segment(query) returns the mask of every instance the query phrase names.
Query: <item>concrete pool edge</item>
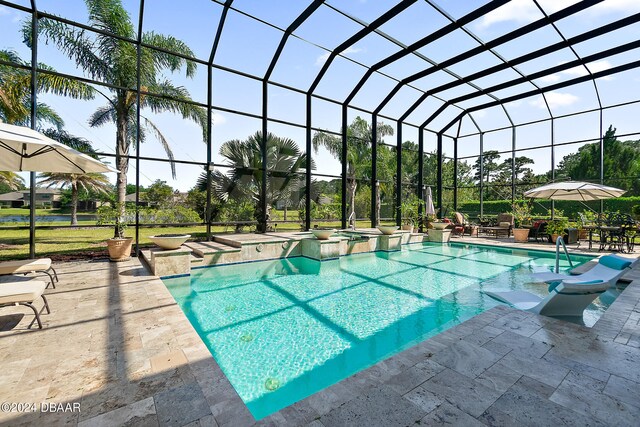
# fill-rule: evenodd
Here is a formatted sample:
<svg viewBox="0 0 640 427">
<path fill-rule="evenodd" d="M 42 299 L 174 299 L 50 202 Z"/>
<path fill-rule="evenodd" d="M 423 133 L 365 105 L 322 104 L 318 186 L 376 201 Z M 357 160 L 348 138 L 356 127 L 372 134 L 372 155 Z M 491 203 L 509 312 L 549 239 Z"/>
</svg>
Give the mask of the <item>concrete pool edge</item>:
<svg viewBox="0 0 640 427">
<path fill-rule="evenodd" d="M 39 387 L 33 388 L 34 376 L 6 376 L 12 385 L 4 389 L 14 401 L 81 401 L 82 413 L 57 413 L 55 420 L 76 424 L 121 424 L 146 417 L 162 424 L 168 420 L 180 425 L 198 421 L 203 425 L 253 425 L 255 421 L 161 280 L 149 274 L 137 259 L 118 264 L 101 261 L 60 263 L 58 271 L 61 278 L 60 289 L 48 291 L 52 314 L 43 317 L 45 328 L 40 331 L 23 333 L 31 318 L 25 316 L 17 329 L 0 333 L 1 366 L 19 366 L 29 369 L 47 366 L 52 374 L 37 379 Z M 585 395 L 574 408 L 601 408 L 598 403 L 625 400 L 617 392 L 620 381 L 640 381 L 637 368 L 640 357 L 640 328 L 634 323 L 640 312 L 640 270 L 636 268 L 634 282 L 627 287 L 601 320 L 591 329 L 502 307 L 490 310 L 438 335 L 377 364 L 373 367 L 317 393 L 260 421 L 261 425 L 284 424 L 321 426 L 334 424 L 347 413 L 363 420 L 361 408 L 365 399 L 374 404 L 366 407 L 379 424 L 409 412 L 431 423 L 437 418 L 451 422 L 500 421 L 504 424 L 519 418 L 503 400 L 519 395 L 530 402 L 518 405 L 523 410 L 534 410 L 544 418 L 548 414 L 532 403 L 532 398 L 545 409 L 568 411 L 561 403 L 571 402 L 566 385 L 579 378 L 603 385 L 608 376 L 618 381 L 608 385 L 600 400 Z M 456 349 L 472 349 L 485 355 L 501 349 L 515 355 L 486 369 L 478 378 L 470 379 L 448 367 L 423 384 L 402 395 L 396 391 L 403 377 L 407 380 L 424 378 L 441 358 L 452 355 L 450 347 L 457 343 Z M 1 413 L 0 423 L 42 424 L 51 421 L 52 413 Z M 496 381 L 497 367 L 508 373 L 516 369 L 520 379 L 505 391 L 491 391 L 488 381 Z M 545 368 L 522 374 L 528 364 L 549 367 L 550 376 L 532 378 Z M 530 363 L 520 365 L 526 343 L 534 343 Z M 556 345 L 541 359 L 538 350 L 546 341 Z M 507 338 L 496 337 L 478 347 L 477 340 L 499 332 Z M 462 370 L 465 360 L 477 360 L 478 356 L 458 352 Z M 158 361 L 170 357 L 177 360 L 175 364 L 163 367 Z M 583 414 L 570 410 L 572 419 L 582 420 Z M 469 396 L 469 385 L 482 393 Z M 616 423 L 616 414 L 608 414 L 610 423 Z M 3 315 L 12 313 L 13 308 L 4 308 Z M 38 343 L 39 352 L 32 352 L 34 342 Z M 551 419 L 540 418 L 540 422 L 551 424 Z M 393 371 L 393 381 L 385 377 Z M 111 370 L 117 360 L 118 371 Z M 489 404 L 484 413 L 476 414 Z"/>
<path fill-rule="evenodd" d="M 278 424 L 295 419 L 299 421 L 300 414 L 292 415 L 298 412 L 303 414 L 315 412 L 306 406 L 309 401 L 314 402 L 312 406 L 319 406 L 323 408 L 332 407 L 332 410 L 339 408 L 343 403 L 332 405 L 340 400 L 335 401 L 330 398 L 330 402 L 324 402 L 327 395 L 336 394 L 332 389 L 336 388 L 344 391 L 344 386 L 354 396 L 358 396 L 359 386 L 355 387 L 350 383 L 355 381 L 356 385 L 369 384 L 369 380 L 362 380 L 363 377 L 367 378 L 371 376 L 378 379 L 391 378 L 394 370 L 401 369 L 396 374 L 402 373 L 402 368 L 410 368 L 415 365 L 406 365 L 406 355 L 425 348 L 435 350 L 439 348 L 438 344 L 443 340 L 447 341 L 449 336 L 454 336 L 457 340 L 461 340 L 468 336 L 473 336 L 474 332 L 466 333 L 471 325 L 479 325 L 486 326 L 495 321 L 494 315 L 488 313 L 497 312 L 501 315 L 512 315 L 516 317 L 531 318 L 535 316 L 539 322 L 541 327 L 549 323 L 558 322 L 565 325 L 564 321 L 537 316 L 504 306 L 498 306 L 473 317 L 434 336 L 377 363 L 355 374 L 311 395 L 260 420 L 259 424 L 263 422 L 267 424 L 272 423 Z M 488 247 L 500 250 L 511 250 L 520 248 L 504 246 L 495 246 L 484 244 L 472 244 L 473 246 Z M 533 252 L 550 252 L 537 249 L 524 249 Z M 457 245 L 468 245 L 464 242 L 453 242 Z M 590 253 L 579 254 L 588 255 L 595 259 L 594 254 Z M 581 330 L 588 328 L 573 325 Z M 389 370 L 389 365 L 399 367 Z M 311 422 L 319 417 L 304 422 Z M 236 397 L 244 404 L 240 398 L 234 393 Z M 318 398 L 323 402 L 316 402 Z M 226 376 L 224 381 L 229 382 Z"/>
</svg>

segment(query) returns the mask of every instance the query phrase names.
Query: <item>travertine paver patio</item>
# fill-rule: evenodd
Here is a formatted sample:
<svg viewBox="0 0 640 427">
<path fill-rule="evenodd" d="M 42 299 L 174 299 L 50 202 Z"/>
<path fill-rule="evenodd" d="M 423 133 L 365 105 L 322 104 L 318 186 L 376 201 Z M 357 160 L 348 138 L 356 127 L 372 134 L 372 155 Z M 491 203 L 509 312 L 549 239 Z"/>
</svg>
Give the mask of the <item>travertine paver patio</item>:
<svg viewBox="0 0 640 427">
<path fill-rule="evenodd" d="M 640 280 L 633 281 L 592 329 L 499 306 L 301 401 L 259 422 L 263 425 L 406 425 L 447 423 L 469 425 L 636 425 L 640 412 Z M 34 413 L 0 413 L 0 423 L 14 425 L 223 425 L 242 426 L 255 422 L 161 281 L 149 275 L 137 259 L 122 263 L 100 261 L 59 264 L 60 283 L 57 289 L 48 291 L 53 314 L 43 316 L 45 330 L 25 331 L 32 315 L 21 318 L 10 313 L 29 313 L 23 308 L 5 308 L 0 311 L 0 328 L 6 329 L 19 320 L 13 330 L 0 332 L 0 402 L 49 403 L 80 402 L 80 412 Z"/>
</svg>

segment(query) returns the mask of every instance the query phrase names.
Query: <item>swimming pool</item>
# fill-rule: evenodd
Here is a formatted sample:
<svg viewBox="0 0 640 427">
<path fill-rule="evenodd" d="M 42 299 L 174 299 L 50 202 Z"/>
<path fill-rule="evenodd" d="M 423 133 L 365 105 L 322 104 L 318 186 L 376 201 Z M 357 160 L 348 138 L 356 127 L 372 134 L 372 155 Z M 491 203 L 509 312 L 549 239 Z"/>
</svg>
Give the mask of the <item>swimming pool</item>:
<svg viewBox="0 0 640 427">
<path fill-rule="evenodd" d="M 301 257 L 223 266 L 194 270 L 191 276 L 163 279 L 166 285 L 213 355 L 227 377 L 256 419 L 260 419 L 396 353 L 499 304 L 479 291 L 484 288 L 525 289 L 541 295 L 548 293 L 545 284 L 527 283 L 532 270 L 552 268 L 555 262 L 554 254 L 536 251 L 511 250 L 460 244 L 445 245 L 425 243 L 405 246 L 401 252 L 359 254 L 322 262 Z M 585 313 L 585 323 L 592 325 L 607 306 L 597 300 Z M 571 256 L 575 266 L 588 261 L 591 257 Z M 569 265 L 563 260 L 561 267 L 565 270 Z"/>
</svg>

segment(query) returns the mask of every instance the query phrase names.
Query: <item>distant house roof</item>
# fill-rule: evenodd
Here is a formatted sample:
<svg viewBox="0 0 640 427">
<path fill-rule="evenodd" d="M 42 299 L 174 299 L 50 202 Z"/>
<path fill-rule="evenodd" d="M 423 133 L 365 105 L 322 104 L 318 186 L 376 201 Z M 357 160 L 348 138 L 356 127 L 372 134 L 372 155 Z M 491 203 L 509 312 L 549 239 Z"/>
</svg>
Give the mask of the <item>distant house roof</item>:
<svg viewBox="0 0 640 427">
<path fill-rule="evenodd" d="M 136 193 L 130 193 L 132 194 L 127 194 L 125 197 L 125 202 L 135 202 L 136 200 Z M 142 196 L 146 193 L 144 192 L 140 192 L 140 201 L 144 201 Z"/>
<path fill-rule="evenodd" d="M 23 200 L 23 193 L 19 191 L 13 191 L 15 192 L 10 192 L 2 194 L 0 194 L 0 201 L 10 202 L 13 201 L 19 201 Z"/>
<path fill-rule="evenodd" d="M 62 190 L 55 188 L 36 188 L 36 194 L 61 194 Z M 26 188 L 26 190 L 19 191 L 23 194 L 29 194 L 30 190 Z"/>
</svg>

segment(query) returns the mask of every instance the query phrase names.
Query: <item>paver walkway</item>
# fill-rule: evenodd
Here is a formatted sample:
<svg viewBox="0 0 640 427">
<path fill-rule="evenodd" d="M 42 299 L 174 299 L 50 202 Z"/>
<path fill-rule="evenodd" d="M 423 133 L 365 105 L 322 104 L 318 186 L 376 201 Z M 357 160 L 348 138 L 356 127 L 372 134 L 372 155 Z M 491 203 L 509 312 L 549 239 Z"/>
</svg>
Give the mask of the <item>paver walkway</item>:
<svg viewBox="0 0 640 427">
<path fill-rule="evenodd" d="M 542 317 L 501 306 L 488 311 L 260 421 L 260 425 L 365 426 L 433 424 L 480 425 L 636 425 L 640 415 L 640 280 L 633 281 L 592 329 L 559 320 Z M 220 425 L 243 426 L 255 422 L 161 281 L 150 275 L 135 259 L 121 264 L 102 261 L 66 263 L 59 266 L 60 283 L 56 290 L 47 290 L 53 314 L 43 316 L 45 330 L 25 330 L 32 317 L 24 307 L 0 309 L 0 402 L 27 403 L 80 403 L 80 411 L 19 413 L 0 411 L 0 425 Z"/>
</svg>

